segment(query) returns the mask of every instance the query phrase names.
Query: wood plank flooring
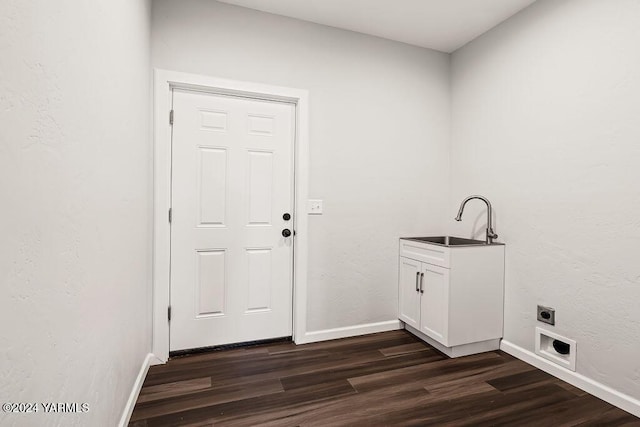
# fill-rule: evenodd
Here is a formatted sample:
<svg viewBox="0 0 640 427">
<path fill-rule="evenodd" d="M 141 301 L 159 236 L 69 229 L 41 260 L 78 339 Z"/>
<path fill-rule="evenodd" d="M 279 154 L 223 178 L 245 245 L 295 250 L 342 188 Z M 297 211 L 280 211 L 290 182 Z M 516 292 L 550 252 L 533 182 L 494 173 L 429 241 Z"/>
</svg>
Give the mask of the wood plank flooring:
<svg viewBox="0 0 640 427">
<path fill-rule="evenodd" d="M 151 366 L 132 416 L 130 426 L 303 426 L 500 426 L 640 426 L 639 419 L 500 351 L 450 359 L 405 331 L 394 331 L 358 337 L 298 346 L 288 341 L 174 358 L 165 365 Z"/>
</svg>

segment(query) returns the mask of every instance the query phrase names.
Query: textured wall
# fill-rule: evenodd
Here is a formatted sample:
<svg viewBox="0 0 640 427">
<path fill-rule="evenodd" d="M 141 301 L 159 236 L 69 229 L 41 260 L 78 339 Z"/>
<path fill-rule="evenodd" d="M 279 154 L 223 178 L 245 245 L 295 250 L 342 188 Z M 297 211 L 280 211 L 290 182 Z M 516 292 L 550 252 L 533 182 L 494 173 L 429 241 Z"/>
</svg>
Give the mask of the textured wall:
<svg viewBox="0 0 640 427">
<path fill-rule="evenodd" d="M 443 209 L 448 207 L 449 55 L 359 34 L 204 0 L 171 1 L 155 0 L 153 9 L 152 30 L 152 65 L 159 68 L 306 89 L 310 90 L 310 197 L 324 199 L 324 216 L 310 216 L 309 256 L 308 327 L 310 331 L 392 320 L 397 318 L 397 256 L 399 236 L 439 232 L 443 227 Z"/>
<path fill-rule="evenodd" d="M 150 2 L 125 0 L 96 1 L 3 0 L 0 4 L 0 180 L 0 291 L 0 402 L 87 402 L 91 411 L 84 414 L 37 414 L 9 415 L 0 411 L 0 425 L 114 426 L 119 420 L 136 376 L 150 347 L 150 242 L 151 147 L 149 137 L 149 38 Z"/>
<path fill-rule="evenodd" d="M 577 341 L 577 372 L 640 399 L 640 264 L 637 259 L 640 242 L 640 36 L 640 3 L 636 0 L 541 0 L 452 55 L 453 110 L 451 219 L 464 196 L 474 193 L 485 194 L 496 208 L 496 231 L 507 245 L 505 319 L 505 339 L 533 352 L 536 304 L 549 305 L 557 309 L 557 324 L 548 328 Z M 482 204 L 476 201 L 470 204 L 461 224 L 450 221 L 450 230 L 459 235 L 483 234 Z"/>
</svg>

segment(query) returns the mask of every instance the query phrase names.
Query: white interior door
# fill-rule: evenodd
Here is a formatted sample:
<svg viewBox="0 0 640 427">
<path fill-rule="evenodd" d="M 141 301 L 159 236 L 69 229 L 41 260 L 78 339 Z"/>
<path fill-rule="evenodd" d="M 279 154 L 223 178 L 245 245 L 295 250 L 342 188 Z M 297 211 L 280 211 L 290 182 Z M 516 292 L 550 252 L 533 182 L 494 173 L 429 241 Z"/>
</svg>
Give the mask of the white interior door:
<svg viewBox="0 0 640 427">
<path fill-rule="evenodd" d="M 291 104 L 173 89 L 174 118 L 172 144 L 171 302 L 170 347 L 172 351 L 287 336 L 292 335 L 292 292 L 293 236 L 283 237 L 283 229 L 293 230 L 293 152 L 295 107 Z M 292 216 L 286 221 L 286 213 Z"/>
</svg>

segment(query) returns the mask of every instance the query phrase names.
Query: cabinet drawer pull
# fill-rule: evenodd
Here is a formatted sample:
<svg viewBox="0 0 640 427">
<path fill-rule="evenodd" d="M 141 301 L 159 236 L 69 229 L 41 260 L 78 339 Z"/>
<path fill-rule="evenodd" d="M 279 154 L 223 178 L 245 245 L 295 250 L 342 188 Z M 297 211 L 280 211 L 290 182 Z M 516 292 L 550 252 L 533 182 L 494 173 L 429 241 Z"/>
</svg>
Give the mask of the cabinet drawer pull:
<svg viewBox="0 0 640 427">
<path fill-rule="evenodd" d="M 423 286 L 424 273 L 421 273 L 420 276 L 420 284 L 419 291 L 422 295 L 424 293 Z"/>
<path fill-rule="evenodd" d="M 416 275 L 416 292 L 419 292 L 419 280 L 420 272 L 417 272 Z"/>
</svg>

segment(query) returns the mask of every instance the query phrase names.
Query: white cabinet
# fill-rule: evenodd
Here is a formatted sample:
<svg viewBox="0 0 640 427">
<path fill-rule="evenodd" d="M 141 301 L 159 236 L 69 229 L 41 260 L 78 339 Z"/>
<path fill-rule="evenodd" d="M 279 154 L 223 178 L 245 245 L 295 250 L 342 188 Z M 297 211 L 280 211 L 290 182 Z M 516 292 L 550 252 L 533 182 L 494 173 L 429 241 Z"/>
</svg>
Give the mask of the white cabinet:
<svg viewBox="0 0 640 427">
<path fill-rule="evenodd" d="M 449 270 L 445 268 L 425 263 L 423 263 L 421 276 L 422 282 L 420 320 L 420 331 L 429 336 L 444 344 L 448 341 L 448 315 L 449 285 Z"/>
<path fill-rule="evenodd" d="M 503 320 L 504 244 L 449 247 L 401 238 L 399 265 L 399 319 L 404 322 L 407 329 L 451 357 L 456 357 L 499 348 L 499 341 L 502 336 Z"/>
<path fill-rule="evenodd" d="M 400 256 L 399 289 L 399 319 L 412 327 L 441 341 L 445 340 L 447 324 L 447 314 L 445 309 L 448 298 L 448 285 L 449 274 L 447 269 Z"/>
<path fill-rule="evenodd" d="M 411 326 L 418 329 L 420 328 L 420 304 L 421 300 L 419 290 L 420 275 L 422 271 L 422 263 L 405 257 L 400 257 L 399 272 L 399 319 Z"/>
</svg>

